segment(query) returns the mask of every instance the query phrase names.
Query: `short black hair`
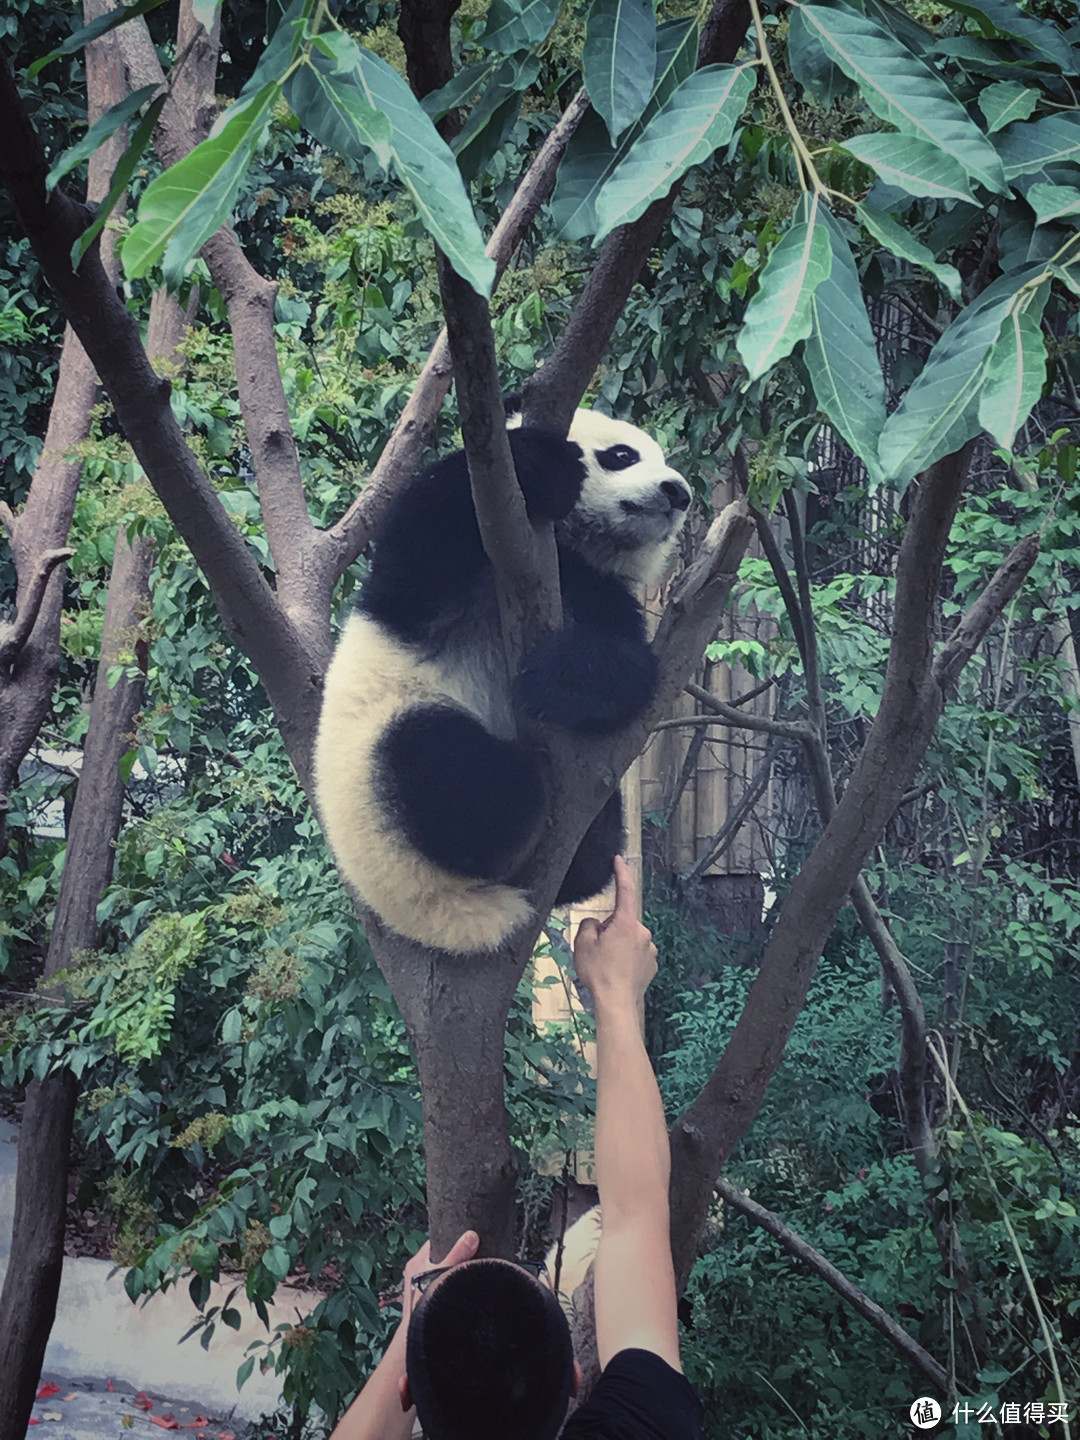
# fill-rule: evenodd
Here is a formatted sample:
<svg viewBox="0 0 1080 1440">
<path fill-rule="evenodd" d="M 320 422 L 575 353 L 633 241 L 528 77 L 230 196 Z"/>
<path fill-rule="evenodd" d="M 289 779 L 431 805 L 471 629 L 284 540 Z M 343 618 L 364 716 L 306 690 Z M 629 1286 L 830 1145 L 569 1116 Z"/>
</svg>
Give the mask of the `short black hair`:
<svg viewBox="0 0 1080 1440">
<path fill-rule="evenodd" d="M 573 1351 L 568 1323 L 554 1294 L 526 1271 L 502 1260 L 480 1259 L 455 1266 L 418 1300 L 407 1334 L 406 1368 L 418 1415 L 429 1440 L 503 1440 L 510 1434 L 521 1440 L 553 1440 L 565 1418 L 573 1372 Z"/>
</svg>

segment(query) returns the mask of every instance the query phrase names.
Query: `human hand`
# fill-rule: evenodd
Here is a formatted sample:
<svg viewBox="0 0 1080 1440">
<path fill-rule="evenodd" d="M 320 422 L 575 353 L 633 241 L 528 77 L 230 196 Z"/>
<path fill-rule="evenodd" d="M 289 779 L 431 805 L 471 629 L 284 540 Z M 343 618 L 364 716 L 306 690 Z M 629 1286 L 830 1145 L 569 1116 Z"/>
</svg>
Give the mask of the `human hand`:
<svg viewBox="0 0 1080 1440">
<path fill-rule="evenodd" d="M 480 1245 L 479 1235 L 474 1230 L 467 1230 L 457 1240 L 443 1259 L 438 1262 L 432 1262 L 430 1240 L 426 1240 L 420 1248 L 406 1263 L 403 1273 L 402 1324 L 407 1325 L 411 1315 L 416 1294 L 412 1282 L 415 1276 L 436 1269 L 449 1269 L 474 1257 Z"/>
<path fill-rule="evenodd" d="M 589 987 L 598 1008 L 624 1000 L 639 1006 L 646 990 L 657 972 L 657 952 L 649 930 L 637 919 L 636 892 L 632 872 L 622 856 L 615 858 L 616 901 L 612 913 L 601 923 L 590 916 L 580 923 L 574 945 L 574 962 L 578 977 Z"/>
</svg>

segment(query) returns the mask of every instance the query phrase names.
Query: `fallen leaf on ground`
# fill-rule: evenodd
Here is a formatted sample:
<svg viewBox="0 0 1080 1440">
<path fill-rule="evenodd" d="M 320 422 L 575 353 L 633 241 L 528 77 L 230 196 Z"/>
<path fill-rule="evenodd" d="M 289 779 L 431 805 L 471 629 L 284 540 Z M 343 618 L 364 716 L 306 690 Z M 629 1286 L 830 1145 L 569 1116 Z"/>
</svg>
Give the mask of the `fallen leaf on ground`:
<svg viewBox="0 0 1080 1440">
<path fill-rule="evenodd" d="M 28 1422 L 28 1426 L 33 1426 L 38 1425 L 42 1423 L 41 1419 L 37 1417 L 31 1417 Z"/>
<path fill-rule="evenodd" d="M 167 1416 L 156 1416 L 148 1414 L 146 1417 L 149 1421 L 163 1429 L 170 1430 L 178 1430 L 181 1428 L 179 1424 L 171 1415 Z"/>
<path fill-rule="evenodd" d="M 147 1396 L 145 1392 L 139 1391 L 132 1402 L 136 1408 L 146 1411 L 152 1410 L 154 1402 Z"/>
<path fill-rule="evenodd" d="M 59 1393 L 61 1387 L 57 1384 L 53 1382 L 47 1382 L 42 1384 L 36 1393 L 36 1399 L 40 1400 L 48 1398 Z"/>
<path fill-rule="evenodd" d="M 77 1396 L 78 1392 L 71 1392 L 63 1396 L 62 1397 L 63 1401 L 68 1402 L 74 1400 Z"/>
<path fill-rule="evenodd" d="M 112 1378 L 107 1378 L 105 1389 L 112 1392 L 115 1388 Z"/>
<path fill-rule="evenodd" d="M 200 1429 L 204 1428 L 211 1423 L 209 1417 L 202 1415 L 197 1415 L 193 1421 L 186 1422 L 184 1428 L 195 1428 Z"/>
<path fill-rule="evenodd" d="M 41 1418 L 46 1421 L 54 1422 L 63 1420 L 63 1413 L 58 1411 L 43 1411 Z"/>
</svg>

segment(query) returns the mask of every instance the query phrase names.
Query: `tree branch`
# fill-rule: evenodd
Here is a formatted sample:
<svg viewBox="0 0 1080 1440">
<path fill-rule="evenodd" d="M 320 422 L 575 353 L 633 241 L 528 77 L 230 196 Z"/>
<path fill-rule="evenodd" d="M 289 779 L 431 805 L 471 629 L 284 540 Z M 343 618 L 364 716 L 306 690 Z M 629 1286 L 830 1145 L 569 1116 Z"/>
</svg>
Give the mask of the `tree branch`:
<svg viewBox="0 0 1080 1440">
<path fill-rule="evenodd" d="M 274 570 L 276 597 L 298 630 L 320 670 L 324 670 L 330 658 L 330 594 L 337 578 L 315 563 L 316 531 L 308 511 L 296 442 L 280 371 L 274 327 L 278 286 L 261 275 L 247 258 L 230 227 L 226 224 L 207 241 L 200 252 L 228 310 L 240 406 Z M 219 19 L 209 34 L 193 17 L 191 0 L 182 0 L 178 22 L 177 53 L 170 93 L 155 132 L 155 148 L 167 167 L 184 158 L 208 133 L 215 114 L 214 94 L 219 44 Z M 163 82 L 165 78 L 144 18 L 122 27 L 124 53 L 130 71 L 142 84 Z"/>
<path fill-rule="evenodd" d="M 445 326 L 439 335 L 386 446 L 359 496 L 340 520 L 316 537 L 317 552 L 325 552 L 325 563 L 331 565 L 335 581 L 366 547 L 398 489 L 416 470 L 439 408 L 449 389 L 454 371 Z M 517 246 L 552 191 L 558 165 L 589 103 L 585 90 L 579 90 L 541 146 L 486 246 L 486 254 L 495 261 L 497 285 Z"/>
<path fill-rule="evenodd" d="M 717 716 L 722 718 L 733 728 L 739 728 L 766 733 L 790 740 L 805 741 L 810 735 L 810 728 L 801 722 L 783 721 L 743 712 L 734 705 L 720 700 L 702 687 L 690 682 L 684 688 L 689 694 Z"/>
<path fill-rule="evenodd" d="M 946 692 L 954 687 L 960 672 L 975 651 L 990 627 L 1018 592 L 1039 554 L 1040 538 L 1037 533 L 1022 538 L 1001 564 L 978 598 L 966 612 L 935 659 L 933 666 L 933 678 Z"/>
<path fill-rule="evenodd" d="M 524 421 L 565 432 L 604 352 L 613 329 L 653 247 L 668 222 L 681 190 L 681 181 L 663 198 L 656 200 L 636 222 L 616 229 L 606 242 L 550 358 L 522 388 Z M 715 0 L 699 45 L 698 68 L 711 63 L 732 61 L 743 43 L 750 20 L 749 0 Z"/>
<path fill-rule="evenodd" d="M 38 555 L 35 568 L 26 588 L 25 597 L 17 610 L 14 622 L 9 624 L 0 624 L 0 667 L 6 668 L 13 664 L 25 645 L 37 621 L 50 576 L 55 568 L 76 552 L 70 548 L 58 548 L 44 551 Z"/>
<path fill-rule="evenodd" d="M 890 1315 L 804 1239 L 791 1230 L 775 1214 L 746 1195 L 729 1181 L 721 1177 L 715 1188 L 725 1203 L 738 1210 L 775 1238 L 782 1247 L 822 1279 L 926 1375 L 943 1395 L 949 1391 L 948 1377 L 943 1367 Z"/>
<path fill-rule="evenodd" d="M 310 756 L 321 676 L 183 437 L 171 411 L 169 384 L 154 373 L 140 341 L 137 324 L 103 270 L 96 246 L 91 248 L 75 275 L 70 266 L 70 248 L 87 223 L 88 214 L 58 187 L 50 195 L 44 187 L 48 164 L 22 103 L 8 62 L 0 59 L 0 129 L 7 139 L 0 151 L 0 173 L 43 270 L 112 400 L 120 423 L 143 468 L 206 577 L 229 635 L 251 659 L 269 693 L 289 752 L 305 785 L 310 779 Z"/>
<path fill-rule="evenodd" d="M 515 479 L 487 302 L 438 255 L 439 276 L 451 352 L 453 356 L 460 417 L 470 475 L 474 506 L 483 544 L 493 568 L 508 666 L 514 674 L 524 653 L 559 626 L 562 617 L 553 527 L 529 524 L 524 497 Z"/>
<path fill-rule="evenodd" d="M 742 1014 L 723 1054 L 702 1091 L 672 1128 L 672 1236 L 678 1276 L 687 1276 L 715 1180 L 729 1151 L 752 1122 L 804 1002 L 823 947 L 839 909 L 925 753 L 942 707 L 942 692 L 931 675 L 938 586 L 945 545 L 967 474 L 971 445 L 932 466 L 921 478 L 898 559 L 893 635 L 881 704 L 848 786 L 784 902 Z"/>
</svg>

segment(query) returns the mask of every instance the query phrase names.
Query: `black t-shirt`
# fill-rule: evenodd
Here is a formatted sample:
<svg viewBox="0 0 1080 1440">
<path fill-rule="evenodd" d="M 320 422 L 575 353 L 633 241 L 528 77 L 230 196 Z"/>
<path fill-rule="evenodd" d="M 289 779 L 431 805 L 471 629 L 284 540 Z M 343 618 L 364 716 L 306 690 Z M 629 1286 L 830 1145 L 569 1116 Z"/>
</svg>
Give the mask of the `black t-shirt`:
<svg viewBox="0 0 1080 1440">
<path fill-rule="evenodd" d="M 574 1413 L 562 1432 L 562 1440 L 702 1440 L 703 1407 L 688 1380 L 655 1353 L 639 1349 L 625 1349 L 612 1357 L 587 1402 Z"/>
</svg>

